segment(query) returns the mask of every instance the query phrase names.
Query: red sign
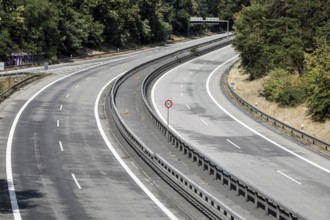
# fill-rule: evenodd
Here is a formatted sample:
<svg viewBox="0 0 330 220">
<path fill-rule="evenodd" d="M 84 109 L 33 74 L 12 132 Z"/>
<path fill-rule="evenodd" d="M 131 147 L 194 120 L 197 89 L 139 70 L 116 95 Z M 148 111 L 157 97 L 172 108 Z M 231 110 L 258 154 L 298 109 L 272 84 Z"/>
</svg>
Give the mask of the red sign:
<svg viewBox="0 0 330 220">
<path fill-rule="evenodd" d="M 171 100 L 166 100 L 165 103 L 165 107 L 169 109 L 170 108 L 172 107 L 173 103 Z"/>
</svg>

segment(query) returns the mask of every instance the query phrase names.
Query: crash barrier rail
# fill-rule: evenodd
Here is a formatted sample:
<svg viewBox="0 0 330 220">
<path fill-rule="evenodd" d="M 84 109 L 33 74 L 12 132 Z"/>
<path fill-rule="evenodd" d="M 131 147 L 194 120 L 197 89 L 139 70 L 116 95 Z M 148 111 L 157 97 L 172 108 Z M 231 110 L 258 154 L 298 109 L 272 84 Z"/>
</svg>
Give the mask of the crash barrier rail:
<svg viewBox="0 0 330 220">
<path fill-rule="evenodd" d="M 0 77 L 6 77 L 10 76 L 15 77 L 13 76 L 27 75 L 31 75 L 34 73 L 25 72 L 21 72 L 11 73 L 3 72 L 5 73 L 0 73 Z"/>
<path fill-rule="evenodd" d="M 18 88 L 26 83 L 32 79 L 41 75 L 37 74 L 33 74 L 33 75 L 23 80 L 22 81 L 15 84 L 11 87 L 0 94 L 0 102 L 4 100 L 9 95 Z M 20 75 L 31 75 L 31 73 L 23 73 Z"/>
<path fill-rule="evenodd" d="M 303 140 L 318 146 L 327 151 L 329 151 L 330 149 L 330 144 L 323 141 L 308 134 L 285 123 L 280 121 L 264 112 L 263 112 L 257 108 L 258 107 L 252 105 L 239 96 L 235 91 L 235 90 L 234 86 L 229 85 L 228 76 L 229 73 L 231 68 L 229 68 L 223 76 L 226 76 L 226 80 L 225 85 L 228 90 L 229 90 L 231 95 L 246 109 L 260 117 L 270 123 L 277 127 L 278 127 L 289 133 L 292 137 L 297 137 L 302 139 Z"/>
<path fill-rule="evenodd" d="M 140 138 L 135 135 L 122 118 L 116 106 L 116 98 L 117 92 L 121 84 L 129 77 L 151 65 L 154 65 L 166 59 L 171 59 L 178 63 L 185 59 L 193 57 L 197 55 L 193 53 L 187 53 L 189 54 L 178 59 L 178 56 L 190 50 L 192 48 L 197 48 L 194 46 L 170 54 L 148 62 L 141 65 L 131 70 L 116 80 L 112 87 L 110 95 L 110 103 L 111 115 L 118 129 L 118 130 L 125 139 L 148 165 L 153 169 L 170 185 L 207 216 L 211 219 L 229 219 L 231 220 L 244 218 L 234 213 L 231 209 L 208 193 L 188 178 L 173 167 L 164 159 L 160 155 L 156 154 L 145 145 Z M 200 48 L 206 45 L 219 41 L 222 46 L 230 43 L 230 40 L 225 43 L 220 42 L 227 38 L 225 37 L 219 40 L 201 44 L 197 46 Z M 219 45 L 212 47 L 215 49 L 219 47 Z M 212 46 L 206 49 L 208 52 Z M 201 49 L 200 53 L 203 53 Z"/>
<path fill-rule="evenodd" d="M 250 202 L 254 203 L 257 209 L 263 209 L 266 215 L 271 215 L 277 219 L 296 220 L 305 218 L 294 212 L 269 196 L 259 191 L 236 176 L 230 173 L 221 167 L 219 163 L 209 158 L 196 148 L 188 145 L 182 138 L 167 130 L 167 126 L 165 124 L 155 113 L 150 103 L 149 97 L 151 86 L 155 80 L 167 71 L 182 61 L 179 59 L 168 63 L 160 67 L 147 76 L 144 81 L 141 88 L 142 95 L 146 109 L 153 122 L 161 132 L 163 135 L 167 136 L 169 141 L 185 155 L 193 161 L 197 163 L 197 166 L 201 166 L 208 174 L 212 176 L 215 181 L 219 181 L 223 186 L 227 186 L 229 190 L 233 190 L 239 196 L 244 197 L 246 202 Z"/>
</svg>

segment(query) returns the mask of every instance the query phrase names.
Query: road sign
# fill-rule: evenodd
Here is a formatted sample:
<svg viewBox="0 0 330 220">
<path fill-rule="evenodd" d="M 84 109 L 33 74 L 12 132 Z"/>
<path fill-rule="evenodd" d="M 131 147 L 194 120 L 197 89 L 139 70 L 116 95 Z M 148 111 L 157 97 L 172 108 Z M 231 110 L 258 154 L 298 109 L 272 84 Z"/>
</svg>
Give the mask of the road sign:
<svg viewBox="0 0 330 220">
<path fill-rule="evenodd" d="M 48 62 L 44 62 L 44 70 L 46 70 L 47 72 L 48 68 Z"/>
<path fill-rule="evenodd" d="M 4 62 L 0 62 L 0 70 L 4 70 Z"/>
<path fill-rule="evenodd" d="M 165 107 L 169 109 L 170 108 L 172 107 L 173 103 L 171 100 L 166 100 L 165 103 Z"/>
</svg>

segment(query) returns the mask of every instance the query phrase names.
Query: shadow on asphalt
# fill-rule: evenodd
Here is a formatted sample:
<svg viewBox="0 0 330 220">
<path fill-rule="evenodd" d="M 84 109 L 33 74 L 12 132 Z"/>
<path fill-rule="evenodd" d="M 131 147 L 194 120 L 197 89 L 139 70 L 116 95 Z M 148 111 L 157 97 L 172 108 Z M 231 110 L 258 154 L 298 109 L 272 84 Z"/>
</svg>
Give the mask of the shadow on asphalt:
<svg viewBox="0 0 330 220">
<path fill-rule="evenodd" d="M 19 204 L 19 209 L 30 209 L 35 207 L 39 205 L 34 204 L 29 201 L 31 199 L 44 197 L 43 196 L 38 190 L 24 190 L 22 191 L 16 191 L 16 196 Z M 12 212 L 9 195 L 7 181 L 4 179 L 0 179 L 0 214 L 11 214 Z"/>
</svg>

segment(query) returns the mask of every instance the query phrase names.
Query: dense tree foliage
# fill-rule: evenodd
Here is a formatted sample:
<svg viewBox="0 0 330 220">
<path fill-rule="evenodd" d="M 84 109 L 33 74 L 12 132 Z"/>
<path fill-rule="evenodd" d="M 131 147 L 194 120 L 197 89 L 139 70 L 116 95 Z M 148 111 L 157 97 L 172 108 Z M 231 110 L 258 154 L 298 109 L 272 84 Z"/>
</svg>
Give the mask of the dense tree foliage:
<svg viewBox="0 0 330 220">
<path fill-rule="evenodd" d="M 187 34 L 190 16 L 212 16 L 224 18 L 231 18 L 247 0 L 236 1 L 232 0 L 0 0 L 0 60 L 4 60 L 9 54 L 23 52 L 32 54 L 45 53 L 52 59 L 56 59 L 60 55 L 69 55 L 85 48 L 98 48 L 102 46 L 108 46 L 123 47 L 129 45 L 157 43 L 168 40 L 172 33 L 179 35 Z M 193 27 L 192 33 L 203 31 L 204 27 Z"/>
<path fill-rule="evenodd" d="M 261 94 L 269 100 L 277 102 L 284 106 L 295 106 L 307 100 L 309 109 L 308 112 L 314 119 L 322 121 L 330 118 L 329 114 L 330 110 L 330 100 L 329 85 L 330 71 L 329 67 L 330 63 L 329 49 L 330 37 L 330 0 L 256 0 L 252 0 L 250 6 L 243 8 L 240 12 L 235 15 L 235 25 L 236 37 L 233 43 L 235 47 L 240 53 L 242 66 L 249 75 L 251 80 L 269 75 L 265 84 L 264 89 Z"/>
<path fill-rule="evenodd" d="M 308 114 L 312 116 L 316 120 L 320 121 L 324 121 L 330 118 L 330 45 L 325 45 L 319 48 L 313 53 L 306 56 L 306 67 L 307 71 L 304 77 L 306 87 L 308 90 L 309 97 L 307 101 L 308 105 Z"/>
</svg>

